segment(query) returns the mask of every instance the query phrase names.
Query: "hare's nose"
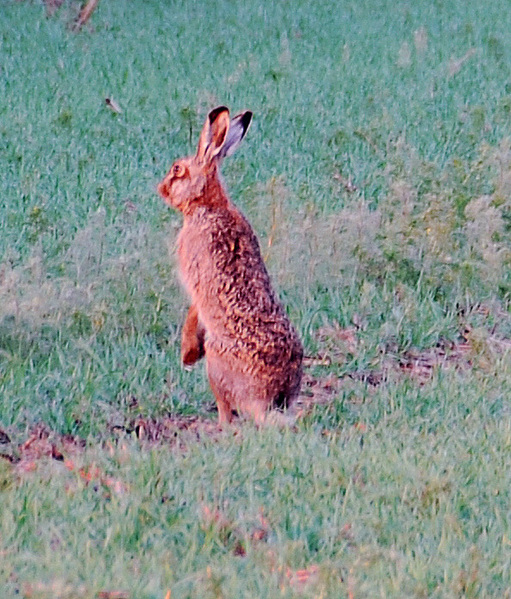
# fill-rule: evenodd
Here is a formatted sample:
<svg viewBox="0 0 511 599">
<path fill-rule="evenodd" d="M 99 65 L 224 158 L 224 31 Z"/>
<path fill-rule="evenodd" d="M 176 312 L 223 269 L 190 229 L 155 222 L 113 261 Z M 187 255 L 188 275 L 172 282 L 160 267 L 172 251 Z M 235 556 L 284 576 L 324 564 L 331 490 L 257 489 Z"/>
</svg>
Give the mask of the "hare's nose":
<svg viewBox="0 0 511 599">
<path fill-rule="evenodd" d="M 157 189 L 158 194 L 164 198 L 168 196 L 168 186 L 167 186 L 165 181 L 163 181 L 158 184 L 156 189 Z"/>
</svg>

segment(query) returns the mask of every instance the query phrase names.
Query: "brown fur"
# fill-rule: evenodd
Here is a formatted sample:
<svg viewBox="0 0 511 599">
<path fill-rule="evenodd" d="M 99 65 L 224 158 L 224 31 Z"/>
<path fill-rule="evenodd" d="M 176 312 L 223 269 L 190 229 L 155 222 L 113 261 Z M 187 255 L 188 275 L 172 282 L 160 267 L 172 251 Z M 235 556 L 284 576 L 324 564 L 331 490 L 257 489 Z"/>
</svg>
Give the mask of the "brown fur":
<svg viewBox="0 0 511 599">
<path fill-rule="evenodd" d="M 219 107 L 208 114 L 199 142 L 197 155 L 176 161 L 157 189 L 166 203 L 182 212 L 185 220 L 177 241 L 177 250 L 180 276 L 192 302 L 183 328 L 181 357 L 184 364 L 191 365 L 205 354 L 210 384 L 217 401 L 220 423 L 231 422 L 233 411 L 250 416 L 258 422 L 264 421 L 269 408 L 289 408 L 298 394 L 301 384 L 303 349 L 297 333 L 273 291 L 256 236 L 247 220 L 230 200 L 219 177 L 219 165 L 223 157 L 233 152 L 243 137 L 250 123 L 251 113 L 242 113 L 230 121 L 227 108 Z"/>
</svg>

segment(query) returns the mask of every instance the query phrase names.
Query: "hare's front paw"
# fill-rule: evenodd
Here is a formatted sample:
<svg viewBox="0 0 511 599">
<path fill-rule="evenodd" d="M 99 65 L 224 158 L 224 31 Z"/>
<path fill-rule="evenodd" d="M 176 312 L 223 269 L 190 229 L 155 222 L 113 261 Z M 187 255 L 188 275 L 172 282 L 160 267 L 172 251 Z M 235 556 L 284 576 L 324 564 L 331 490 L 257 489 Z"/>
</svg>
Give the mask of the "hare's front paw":
<svg viewBox="0 0 511 599">
<path fill-rule="evenodd" d="M 181 360 L 184 366 L 187 370 L 191 370 L 191 367 L 199 360 L 204 356 L 204 347 L 197 344 L 190 347 L 182 347 L 181 352 Z"/>
<path fill-rule="evenodd" d="M 199 320 L 196 307 L 193 304 L 189 309 L 182 331 L 181 346 L 181 358 L 182 362 L 185 367 L 190 367 L 203 357 L 205 353 L 204 343 L 205 339 L 205 330 Z"/>
</svg>

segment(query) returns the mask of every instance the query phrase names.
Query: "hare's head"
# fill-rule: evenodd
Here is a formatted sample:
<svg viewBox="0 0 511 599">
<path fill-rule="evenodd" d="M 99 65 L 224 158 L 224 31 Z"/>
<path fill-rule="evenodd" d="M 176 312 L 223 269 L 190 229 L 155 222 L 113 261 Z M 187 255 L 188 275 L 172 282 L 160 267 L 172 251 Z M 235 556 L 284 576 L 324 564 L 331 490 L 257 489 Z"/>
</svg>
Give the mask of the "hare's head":
<svg viewBox="0 0 511 599">
<path fill-rule="evenodd" d="M 194 206 L 214 202 L 216 193 L 208 192 L 208 183 L 216 179 L 219 165 L 224 157 L 231 155 L 239 145 L 249 127 L 252 117 L 252 112 L 248 111 L 239 114 L 231 120 L 229 115 L 229 111 L 224 105 L 214 109 L 208 114 L 203 127 L 195 156 L 179 159 L 174 163 L 165 177 L 158 186 L 158 192 L 167 204 L 186 214 L 192 211 Z"/>
</svg>

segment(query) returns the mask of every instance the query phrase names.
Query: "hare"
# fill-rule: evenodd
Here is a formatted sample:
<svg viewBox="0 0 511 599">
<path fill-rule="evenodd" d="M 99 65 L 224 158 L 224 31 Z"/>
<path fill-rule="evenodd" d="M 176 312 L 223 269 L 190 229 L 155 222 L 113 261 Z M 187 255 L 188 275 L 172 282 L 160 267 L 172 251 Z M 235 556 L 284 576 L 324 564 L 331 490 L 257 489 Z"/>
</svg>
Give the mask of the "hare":
<svg viewBox="0 0 511 599">
<path fill-rule="evenodd" d="M 253 418 L 258 425 L 266 421 L 270 408 L 289 409 L 299 393 L 302 375 L 303 348 L 297 332 L 290 322 L 272 287 L 261 253 L 258 240 L 248 221 L 230 200 L 222 182 L 219 171 L 222 160 L 234 152 L 250 126 L 252 114 L 249 110 L 230 119 L 228 107 L 221 106 L 212 110 L 205 120 L 195 156 L 177 160 L 158 186 L 158 192 L 167 204 L 184 214 L 183 225 L 177 240 L 178 272 L 191 301 L 182 332 L 181 358 L 184 365 L 191 365 L 205 356 L 208 379 L 216 399 L 220 424 L 229 423 L 235 414 Z M 279 422 L 278 411 L 274 415 Z"/>
</svg>

